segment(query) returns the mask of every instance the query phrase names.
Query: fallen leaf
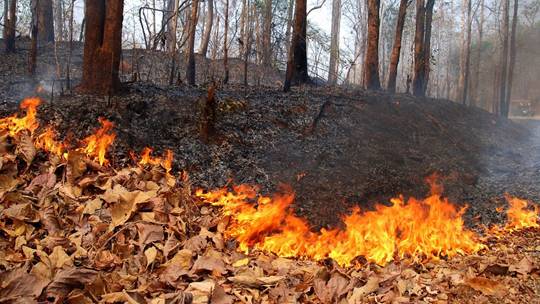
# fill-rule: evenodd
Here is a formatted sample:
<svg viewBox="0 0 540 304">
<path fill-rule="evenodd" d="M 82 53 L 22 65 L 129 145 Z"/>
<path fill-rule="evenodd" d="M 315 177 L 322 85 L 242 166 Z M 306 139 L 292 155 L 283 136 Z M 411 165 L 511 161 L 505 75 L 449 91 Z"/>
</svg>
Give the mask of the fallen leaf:
<svg viewBox="0 0 540 304">
<path fill-rule="evenodd" d="M 469 278 L 465 280 L 465 284 L 473 289 L 483 293 L 484 295 L 502 297 L 507 294 L 506 288 L 502 283 L 483 277 L 472 277 L 474 278 Z"/>
<path fill-rule="evenodd" d="M 144 253 L 147 261 L 147 267 L 152 264 L 155 260 L 157 256 L 158 251 L 157 250 L 154 246 L 151 246 L 147 249 L 146 249 Z"/>
<path fill-rule="evenodd" d="M 358 288 L 354 288 L 351 296 L 348 300 L 350 304 L 363 303 L 363 299 L 368 295 L 371 293 L 375 292 L 379 287 L 380 278 L 376 277 L 370 277 L 364 286 Z"/>
<path fill-rule="evenodd" d="M 137 223 L 136 225 L 139 237 L 139 246 L 143 248 L 148 244 L 155 242 L 162 241 L 164 238 L 163 227 L 160 225 L 147 224 L 141 223 Z"/>
<path fill-rule="evenodd" d="M 516 264 L 510 266 L 509 269 L 510 272 L 516 272 L 523 275 L 529 274 L 534 268 L 534 266 L 532 262 L 526 257 L 525 257 Z"/>
<path fill-rule="evenodd" d="M 85 268 L 66 268 L 58 271 L 55 275 L 53 280 L 47 287 L 45 291 L 47 298 L 54 298 L 56 303 L 61 303 L 65 297 L 68 293 L 75 289 L 81 289 L 88 284 L 92 283 L 95 279 L 97 275 L 97 271 L 91 269 Z"/>
<path fill-rule="evenodd" d="M 206 271 L 208 271 L 214 274 L 224 274 L 228 271 L 225 268 L 225 263 L 221 260 L 217 258 L 209 256 L 200 256 L 196 261 L 191 269 L 193 273 L 200 273 Z"/>
<path fill-rule="evenodd" d="M 2 302 L 8 299 L 15 299 L 21 297 L 30 297 L 37 298 L 41 294 L 43 289 L 48 285 L 50 281 L 44 278 L 28 273 L 22 268 L 18 268 L 8 272 L 0 273 L 0 298 Z"/>
</svg>

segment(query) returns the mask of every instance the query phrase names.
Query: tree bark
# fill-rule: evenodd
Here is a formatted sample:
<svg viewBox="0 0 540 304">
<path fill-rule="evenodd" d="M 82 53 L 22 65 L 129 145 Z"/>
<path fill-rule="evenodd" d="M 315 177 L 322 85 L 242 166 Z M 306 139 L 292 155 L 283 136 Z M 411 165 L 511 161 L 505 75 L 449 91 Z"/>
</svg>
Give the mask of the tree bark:
<svg viewBox="0 0 540 304">
<path fill-rule="evenodd" d="M 115 93 L 120 89 L 119 69 L 122 47 L 121 49 L 122 33 L 123 11 L 124 4 L 123 0 L 94 0 L 90 1 L 85 1 L 85 17 L 87 24 L 85 32 L 84 54 L 83 61 L 83 76 L 82 82 L 79 88 L 82 92 L 103 95 L 111 95 Z"/>
<path fill-rule="evenodd" d="M 435 0 L 428 0 L 426 5 L 425 0 L 417 0 L 416 5 L 416 25 L 414 43 L 414 66 L 413 89 L 413 95 L 420 97 L 425 97 L 428 85 L 430 69 L 431 45 L 431 39 L 432 17 Z"/>
<path fill-rule="evenodd" d="M 506 95 L 506 103 L 509 109 L 511 102 L 512 93 L 512 89 L 514 74 L 514 70 L 516 59 L 517 54 L 516 45 L 516 37 L 518 18 L 518 14 L 519 2 L 518 0 L 514 0 L 513 16 L 510 40 L 510 61 L 508 69 L 508 85 Z M 509 113 L 506 113 L 508 117 Z"/>
<path fill-rule="evenodd" d="M 333 0 L 332 5 L 332 18 L 331 35 L 330 54 L 329 65 L 328 80 L 328 84 L 332 85 L 336 85 L 338 78 L 339 68 L 340 34 L 341 7 L 341 0 Z"/>
<path fill-rule="evenodd" d="M 401 53 L 402 39 L 403 32 L 405 21 L 406 14 L 409 3 L 409 0 L 401 0 L 400 3 L 396 28 L 394 43 L 390 61 L 389 70 L 387 89 L 389 92 L 394 93 L 396 90 L 396 84 L 398 67 Z"/>
<path fill-rule="evenodd" d="M 198 12 L 199 0 L 192 0 L 191 16 L 189 20 L 189 24 L 188 41 L 187 49 L 186 72 L 186 80 L 189 85 L 194 86 L 196 82 L 196 68 L 194 48 L 196 28 L 198 21 Z"/>
<path fill-rule="evenodd" d="M 272 49 L 271 45 L 272 23 L 273 18 L 272 9 L 272 0 L 264 0 L 264 18 L 263 22 L 262 45 L 262 62 L 263 66 L 268 67 L 272 66 Z"/>
<path fill-rule="evenodd" d="M 471 101 L 475 103 L 476 106 L 481 106 L 482 95 L 480 91 L 480 74 L 482 59 L 482 55 L 484 27 L 484 19 L 485 1 L 481 0 L 480 4 L 480 19 L 478 25 L 478 37 L 476 57 L 475 62 L 474 81 L 473 79 L 474 87 L 472 90 Z"/>
<path fill-rule="evenodd" d="M 172 23 L 167 23 L 168 28 L 166 37 L 166 46 L 171 58 L 170 70 L 169 81 L 169 85 L 173 85 L 176 73 L 176 59 L 177 33 L 176 31 L 178 23 L 178 13 L 180 2 L 180 0 L 171 0 L 168 3 L 170 6 L 172 1 L 172 8 L 169 17 L 172 18 Z"/>
<path fill-rule="evenodd" d="M 229 17 L 229 0 L 225 0 L 224 27 L 224 42 L 223 46 L 224 58 L 224 78 L 223 80 L 224 84 L 228 84 L 229 78 L 228 54 L 228 50 L 229 46 L 228 41 Z"/>
<path fill-rule="evenodd" d="M 207 12 L 206 16 L 205 27 L 199 50 L 199 54 L 205 57 L 207 56 L 209 42 L 211 37 L 212 30 L 214 17 L 214 4 L 213 0 L 207 0 L 208 5 L 207 6 Z"/>
<path fill-rule="evenodd" d="M 293 13 L 295 2 L 294 0 L 288 0 L 287 13 L 287 22 L 286 26 L 287 26 L 285 34 L 285 40 L 286 48 L 287 52 L 290 48 L 291 38 L 291 31 L 293 23 Z"/>
<path fill-rule="evenodd" d="M 364 86 L 366 89 L 377 90 L 381 89 L 379 74 L 379 42 L 380 20 L 379 12 L 380 8 L 380 0 L 368 0 L 368 35 L 367 48 L 364 63 Z"/>
<path fill-rule="evenodd" d="M 16 49 L 15 46 L 16 26 L 17 16 L 16 12 L 17 8 L 17 0 L 5 0 L 5 7 L 7 7 L 9 1 L 9 9 L 5 11 L 5 18 L 4 34 L 3 34 L 5 46 L 5 53 L 14 53 Z"/>
<path fill-rule="evenodd" d="M 54 42 L 54 28 L 53 5 L 53 0 L 39 0 L 37 5 L 38 15 L 37 13 L 38 19 L 37 17 L 38 23 L 37 22 L 38 31 L 38 42 Z"/>
<path fill-rule="evenodd" d="M 507 95 L 508 75 L 508 61 L 509 49 L 508 45 L 509 39 L 509 0 L 503 0 L 503 9 L 502 28 L 502 45 L 500 73 L 499 94 L 499 114 L 504 117 L 508 117 L 509 111 L 509 106 L 506 99 Z"/>
<path fill-rule="evenodd" d="M 28 70 L 29 76 L 33 78 L 35 76 L 37 56 L 37 48 L 39 31 L 38 29 L 39 17 L 40 13 L 39 8 L 41 0 L 32 0 L 30 3 L 32 16 L 30 28 L 31 28 L 31 45 L 28 60 Z"/>
<path fill-rule="evenodd" d="M 463 15 L 462 30 L 461 54 L 460 59 L 460 67 L 459 82 L 458 87 L 460 91 L 459 97 L 460 101 L 464 106 L 468 104 L 469 85 L 470 65 L 470 50 L 471 38 L 472 16 L 472 0 L 464 0 L 464 8 L 465 10 Z"/>
<path fill-rule="evenodd" d="M 434 8 L 435 0 L 427 0 L 426 7 L 426 13 L 424 41 L 424 63 L 425 73 L 423 85 L 423 91 L 425 96 L 427 91 L 430 78 L 431 66 L 431 42 L 432 28 L 433 12 Z"/>
<path fill-rule="evenodd" d="M 63 0 L 55 0 L 55 10 L 54 14 L 55 24 L 56 30 L 55 28 L 56 40 L 61 41 L 64 39 L 64 17 L 63 4 Z"/>
<path fill-rule="evenodd" d="M 291 45 L 289 52 L 284 89 L 285 92 L 289 91 L 292 85 L 300 84 L 309 82 L 310 80 L 308 73 L 307 54 L 307 44 L 306 40 L 307 24 L 307 0 L 296 0 L 294 23 Z"/>
</svg>

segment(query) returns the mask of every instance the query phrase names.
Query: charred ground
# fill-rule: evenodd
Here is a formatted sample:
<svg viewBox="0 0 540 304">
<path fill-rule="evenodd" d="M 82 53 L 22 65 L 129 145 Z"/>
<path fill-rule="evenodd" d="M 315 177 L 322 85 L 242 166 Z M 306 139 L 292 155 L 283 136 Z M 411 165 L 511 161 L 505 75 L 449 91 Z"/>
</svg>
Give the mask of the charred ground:
<svg viewBox="0 0 540 304">
<path fill-rule="evenodd" d="M 539 199 L 540 187 L 536 182 L 540 174 L 540 155 L 536 152 L 540 139 L 535 133 L 535 123 L 521 124 L 499 118 L 481 110 L 470 109 L 446 100 L 416 99 L 406 95 L 393 95 L 355 90 L 304 87 L 283 94 L 278 88 L 257 86 L 246 88 L 234 85 L 217 88 L 217 107 L 216 133 L 207 144 L 201 140 L 199 133 L 201 107 L 207 94 L 207 88 L 169 87 L 135 83 L 127 86 L 124 94 L 110 99 L 79 95 L 75 93 L 50 98 L 50 93 L 43 96 L 48 102 L 39 109 L 39 117 L 44 124 L 54 124 L 66 138 L 81 138 L 97 127 L 97 117 L 106 117 L 115 123 L 118 136 L 110 157 L 115 164 L 130 162 L 129 150 L 138 152 L 149 145 L 159 152 L 170 148 L 175 153 L 175 168 L 188 171 L 194 185 L 209 188 L 222 186 L 230 182 L 260 184 L 265 192 L 277 191 L 280 183 L 290 184 L 297 194 L 296 213 L 307 217 L 314 226 L 319 227 L 340 223 L 339 216 L 358 204 L 366 208 L 400 194 L 423 197 L 428 191 L 423 178 L 437 171 L 443 178 L 447 195 L 455 202 L 469 204 L 468 219 L 479 219 L 484 223 L 499 221 L 501 216 L 494 209 L 502 204 L 504 192 L 528 199 Z M 22 52 L 1 60 L 2 117 L 16 111 L 18 98 L 33 91 L 17 62 L 23 62 L 26 55 Z M 75 69 L 79 61 L 73 60 Z M 43 64 L 42 69 L 51 68 Z"/>
</svg>

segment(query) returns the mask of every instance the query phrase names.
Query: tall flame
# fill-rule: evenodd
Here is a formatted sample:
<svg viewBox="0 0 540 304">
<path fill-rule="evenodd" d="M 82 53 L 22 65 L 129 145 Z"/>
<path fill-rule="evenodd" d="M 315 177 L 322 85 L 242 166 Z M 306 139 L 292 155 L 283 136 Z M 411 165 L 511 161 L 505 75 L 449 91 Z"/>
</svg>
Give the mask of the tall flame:
<svg viewBox="0 0 540 304">
<path fill-rule="evenodd" d="M 109 163 L 105 156 L 107 151 L 108 147 L 114 142 L 116 135 L 112 130 L 114 126 L 113 123 L 104 118 L 99 118 L 99 122 L 101 123 L 102 127 L 93 134 L 89 136 L 82 141 L 85 147 L 78 149 L 80 151 L 88 155 L 92 160 L 97 161 L 101 165 Z"/>
<path fill-rule="evenodd" d="M 0 119 L 0 130 L 7 130 L 10 136 L 14 136 L 18 133 L 24 130 L 28 130 L 32 133 L 40 126 L 36 118 L 37 111 L 37 107 L 41 104 L 41 100 L 38 98 L 27 98 L 21 103 L 20 108 L 26 110 L 26 116 L 19 118 L 15 115 L 8 117 Z"/>
<path fill-rule="evenodd" d="M 538 219 L 540 215 L 539 207 L 534 206 L 532 210 L 528 208 L 528 201 L 507 195 L 506 194 L 506 198 L 510 206 L 506 213 L 508 222 L 504 229 L 512 231 L 527 228 L 539 228 L 540 226 Z"/>
<path fill-rule="evenodd" d="M 36 147 L 52 154 L 56 155 L 60 157 L 66 157 L 66 144 L 62 142 L 56 141 L 57 134 L 55 130 L 51 126 L 47 126 L 44 132 L 37 136 L 34 143 Z"/>
<path fill-rule="evenodd" d="M 402 197 L 391 199 L 391 206 L 377 205 L 374 211 L 362 211 L 357 207 L 352 213 L 344 218 L 345 229 L 322 229 L 318 232 L 313 232 L 305 220 L 294 215 L 289 208 L 295 197 L 289 192 L 272 197 L 257 196 L 257 189 L 246 185 L 233 187 L 233 193 L 222 189 L 207 193 L 198 190 L 197 195 L 208 202 L 223 208 L 224 215 L 231 216 L 232 220 L 227 230 L 227 236 L 238 240 L 240 250 L 246 252 L 253 248 L 274 253 L 284 257 L 296 256 L 319 260 L 329 257 L 342 265 L 350 265 L 357 257 L 364 256 L 367 260 L 383 265 L 398 257 L 419 261 L 476 252 L 484 247 L 477 239 L 475 234 L 465 228 L 462 218 L 465 208 L 458 210 L 446 199 L 435 193 L 422 200 L 411 198 L 406 202 Z M 255 199 L 257 200 L 255 205 L 249 202 Z"/>
</svg>

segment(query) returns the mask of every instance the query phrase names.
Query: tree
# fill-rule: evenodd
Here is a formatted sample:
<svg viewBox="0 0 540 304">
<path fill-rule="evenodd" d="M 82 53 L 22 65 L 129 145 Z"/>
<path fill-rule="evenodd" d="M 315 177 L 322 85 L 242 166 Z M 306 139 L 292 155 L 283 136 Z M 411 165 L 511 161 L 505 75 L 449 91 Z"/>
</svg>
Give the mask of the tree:
<svg viewBox="0 0 540 304">
<path fill-rule="evenodd" d="M 512 88 L 514 75 L 514 70 L 516 59 L 517 52 L 516 49 L 516 35 L 518 19 L 518 14 L 519 2 L 518 0 L 514 0 L 513 15 L 511 32 L 510 41 L 510 61 L 508 69 L 508 85 L 506 95 L 506 103 L 508 106 L 508 109 L 511 103 Z M 506 117 L 509 115 L 509 111 L 507 108 Z"/>
<path fill-rule="evenodd" d="M 480 72 L 482 60 L 483 37 L 484 33 L 484 22 L 485 0 L 480 0 L 479 7 L 480 5 L 480 15 L 478 23 L 478 38 L 475 63 L 476 62 L 474 74 L 474 78 L 473 83 L 474 83 L 473 94 L 471 97 L 471 101 L 475 103 L 478 106 L 480 106 L 480 101 L 481 97 L 480 90 Z"/>
<path fill-rule="evenodd" d="M 213 25 L 214 13 L 213 0 L 207 0 L 207 12 L 204 31 L 201 42 L 199 50 L 199 54 L 206 57 L 208 51 L 208 47 L 211 35 Z"/>
<path fill-rule="evenodd" d="M 63 9 L 64 3 L 63 5 L 63 0 L 55 0 L 55 7 L 54 16 L 55 22 L 54 22 L 56 27 L 55 32 L 58 41 L 60 41 L 64 39 L 64 14 Z"/>
<path fill-rule="evenodd" d="M 195 40 L 196 28 L 198 21 L 198 12 L 199 0 L 192 0 L 191 16 L 189 22 L 188 42 L 187 46 L 187 50 L 186 79 L 188 84 L 194 86 L 196 81 L 196 70 L 195 61 L 194 46 Z"/>
<path fill-rule="evenodd" d="M 82 92 L 91 93 L 102 95 L 113 94 L 120 89 L 119 68 L 121 53 L 123 12 L 124 0 L 93 0 L 91 1 L 85 1 L 85 17 L 86 21 L 83 64 L 82 81 L 79 88 Z"/>
<path fill-rule="evenodd" d="M 228 55 L 228 47 L 229 49 L 228 40 L 229 16 L 229 0 L 225 0 L 225 9 L 224 18 L 225 16 L 224 25 L 224 42 L 223 46 L 224 58 L 224 78 L 223 80 L 224 84 L 227 84 L 229 80 L 229 76 Z"/>
<path fill-rule="evenodd" d="M 30 26 L 31 38 L 31 45 L 29 54 L 28 59 L 28 72 L 31 77 L 34 77 L 35 75 L 37 56 L 38 33 L 39 11 L 40 0 L 32 0 L 30 4 L 31 4 L 31 11 L 32 17 Z"/>
<path fill-rule="evenodd" d="M 337 84 L 339 68 L 339 64 L 340 32 L 341 10 L 341 0 L 333 0 L 332 5 L 332 19 L 331 34 L 330 55 L 328 77 L 328 82 L 331 86 Z"/>
<path fill-rule="evenodd" d="M 460 100 L 463 105 L 468 105 L 469 89 L 470 67 L 471 43 L 472 13 L 472 0 L 464 0 L 464 9 L 466 10 L 463 15 L 462 29 L 463 28 L 461 45 L 460 68 L 459 83 L 458 87 L 460 91 Z"/>
<path fill-rule="evenodd" d="M 264 18 L 263 22 L 262 45 L 262 64 L 266 67 L 270 67 L 272 64 L 272 48 L 271 44 L 272 26 L 272 21 L 273 17 L 272 10 L 272 0 L 264 0 Z"/>
<path fill-rule="evenodd" d="M 15 52 L 15 47 L 16 25 L 17 17 L 16 13 L 17 5 L 17 0 L 5 0 L 4 11 L 4 17 L 5 23 L 3 36 L 5 45 L 5 53 L 11 53 Z"/>
<path fill-rule="evenodd" d="M 307 54 L 307 43 L 306 39 L 307 25 L 307 0 L 296 0 L 294 23 L 290 49 L 289 52 L 286 73 L 286 78 L 284 84 L 284 91 L 286 92 L 290 90 L 291 85 L 296 84 L 308 83 L 310 80 L 308 73 Z"/>
<path fill-rule="evenodd" d="M 502 0 L 502 8 L 503 14 L 501 30 L 502 30 L 502 47 L 499 80 L 499 103 L 498 101 L 499 108 L 498 110 L 500 115 L 504 117 L 508 117 L 509 111 L 509 106 L 506 99 L 507 95 L 508 75 L 508 61 L 509 49 L 508 45 L 509 39 L 509 0 Z"/>
<path fill-rule="evenodd" d="M 39 42 L 54 42 L 54 30 L 53 7 L 53 0 L 33 0 L 37 2 L 37 21 L 38 35 L 37 37 Z"/>
<path fill-rule="evenodd" d="M 409 3 L 409 0 L 401 0 L 397 20 L 396 29 L 393 47 L 390 60 L 387 90 L 393 94 L 396 90 L 396 86 L 397 74 L 400 56 L 401 54 L 402 38 L 405 21 L 406 14 Z"/>
<path fill-rule="evenodd" d="M 417 14 L 416 19 L 416 25 L 414 41 L 414 66 L 413 89 L 413 95 L 421 97 L 425 96 L 429 79 L 430 63 L 431 52 L 430 48 L 432 14 L 435 0 L 428 0 L 426 5 L 424 0 L 417 0 L 416 5 L 416 10 Z"/>
<path fill-rule="evenodd" d="M 380 5 L 380 0 L 368 0 L 368 35 L 367 48 L 364 63 L 364 86 L 366 89 L 377 90 L 381 89 L 379 75 L 379 41 L 380 19 L 379 15 Z"/>
</svg>

